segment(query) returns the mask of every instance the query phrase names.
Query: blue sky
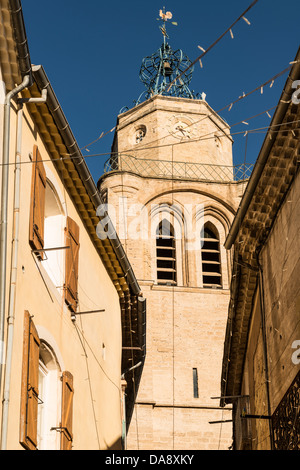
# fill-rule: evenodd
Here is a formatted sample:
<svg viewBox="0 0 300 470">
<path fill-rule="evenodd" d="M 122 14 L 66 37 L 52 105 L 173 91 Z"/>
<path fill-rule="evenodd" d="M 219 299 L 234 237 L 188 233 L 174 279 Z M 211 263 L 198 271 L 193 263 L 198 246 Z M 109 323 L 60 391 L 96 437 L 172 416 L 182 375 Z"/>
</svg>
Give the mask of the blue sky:
<svg viewBox="0 0 300 470">
<path fill-rule="evenodd" d="M 79 145 L 83 147 L 114 127 L 118 113 L 124 106 L 133 107 L 134 102 L 145 89 L 139 78 L 139 71 L 143 58 L 155 52 L 161 46 L 162 38 L 157 19 L 159 11 L 163 6 L 173 14 L 173 20 L 178 22 L 178 26 L 168 26 L 169 43 L 173 49 L 182 49 L 193 62 L 199 55 L 198 45 L 206 49 L 227 29 L 250 4 L 251 0 L 206 1 L 178 0 L 144 2 L 135 0 L 104 2 L 100 0 L 38 0 L 23 0 L 22 4 L 32 63 L 43 65 Z M 295 57 L 299 46 L 299 21 L 300 7 L 299 0 L 260 0 L 245 16 L 251 22 L 250 26 L 242 20 L 233 28 L 234 40 L 229 33 L 203 58 L 203 68 L 196 64 L 190 88 L 198 92 L 205 92 L 207 102 L 216 112 L 238 98 L 243 92 L 247 93 L 288 67 Z M 245 142 L 244 131 L 268 126 L 270 118 L 264 111 L 276 106 L 287 77 L 287 73 L 274 82 L 273 88 L 265 87 L 262 95 L 259 90 L 220 114 L 232 127 L 234 141 L 233 152 L 234 164 L 243 163 L 245 156 Z M 103 164 L 108 158 L 114 133 L 110 133 L 89 148 L 90 152 L 83 151 L 91 173 L 96 182 L 103 172 Z M 264 132 L 249 134 L 246 158 L 247 163 L 254 163 L 265 136 Z M 249 125 L 233 125 L 260 113 L 264 114 L 249 121 Z M 90 156 L 96 154 L 107 154 L 99 156 Z"/>
</svg>

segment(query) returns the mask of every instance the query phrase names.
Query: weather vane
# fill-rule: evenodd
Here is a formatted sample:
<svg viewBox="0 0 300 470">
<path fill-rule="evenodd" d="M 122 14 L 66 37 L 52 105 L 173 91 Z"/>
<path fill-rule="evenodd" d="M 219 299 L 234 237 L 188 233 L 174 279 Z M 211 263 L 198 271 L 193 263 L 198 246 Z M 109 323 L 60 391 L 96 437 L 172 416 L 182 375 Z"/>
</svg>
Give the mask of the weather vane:
<svg viewBox="0 0 300 470">
<path fill-rule="evenodd" d="M 166 23 L 178 26 L 177 21 L 168 21 L 173 19 L 172 13 L 164 8 L 159 10 L 159 18 L 155 18 L 163 24 L 158 27 L 163 35 L 163 42 L 160 48 L 150 56 L 144 57 L 141 67 L 139 77 L 146 88 L 134 102 L 136 107 L 144 99 L 148 99 L 156 95 L 172 96 L 177 97 L 193 99 L 200 99 L 201 95 L 190 90 L 189 86 L 192 76 L 194 68 L 189 58 L 181 49 L 173 50 L 167 41 L 169 37 L 166 30 Z M 124 112 L 129 107 L 123 107 L 120 112 Z"/>
<path fill-rule="evenodd" d="M 171 19 L 172 19 L 173 16 L 171 12 L 169 11 L 165 12 L 165 8 L 164 6 L 162 11 L 161 9 L 159 12 L 159 16 L 161 17 L 156 19 L 160 22 L 160 18 L 162 19 L 163 23 L 163 25 L 159 27 L 164 37 L 164 42 L 166 37 L 168 40 L 169 38 L 169 37 L 166 31 L 166 22 Z M 178 25 L 178 23 L 173 21 L 173 22 L 170 23 L 176 26 Z"/>
<path fill-rule="evenodd" d="M 157 94 L 189 98 L 191 99 L 199 97 L 189 89 L 189 84 L 191 80 L 194 67 L 190 67 L 191 62 L 187 56 L 180 49 L 173 51 L 167 40 L 169 37 L 166 30 L 166 23 L 173 18 L 172 13 L 164 8 L 159 11 L 159 16 L 158 21 L 162 21 L 162 25 L 159 28 L 163 35 L 164 40 L 162 46 L 153 54 L 144 58 L 142 64 L 140 71 L 140 78 L 146 88 L 145 97 L 147 99 Z M 177 22 L 171 20 L 171 24 L 177 26 Z M 188 66 L 189 69 L 187 73 L 183 73 Z M 136 104 L 140 102 L 140 97 Z"/>
</svg>

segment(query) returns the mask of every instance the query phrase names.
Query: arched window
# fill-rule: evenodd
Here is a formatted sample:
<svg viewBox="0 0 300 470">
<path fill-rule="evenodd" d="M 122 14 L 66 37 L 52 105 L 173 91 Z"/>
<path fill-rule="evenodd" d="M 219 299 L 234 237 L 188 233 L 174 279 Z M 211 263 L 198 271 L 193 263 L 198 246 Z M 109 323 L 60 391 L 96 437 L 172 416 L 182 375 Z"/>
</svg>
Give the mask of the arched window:
<svg viewBox="0 0 300 470">
<path fill-rule="evenodd" d="M 60 450 L 60 438 L 59 433 L 55 430 L 59 425 L 60 419 L 61 399 L 62 389 L 60 377 L 61 377 L 61 371 L 51 348 L 46 344 L 41 341 L 39 352 L 39 377 L 38 381 L 39 385 L 39 398 L 37 422 L 37 446 L 39 450 Z"/>
<path fill-rule="evenodd" d="M 215 226 L 211 223 L 206 223 L 204 227 L 202 242 L 202 248 L 201 252 L 202 256 L 202 265 L 203 287 L 208 288 L 218 288 L 222 287 L 221 265 L 220 258 L 220 246 L 219 235 L 217 230 Z"/>
<path fill-rule="evenodd" d="M 177 285 L 176 266 L 176 251 L 175 242 L 174 229 L 170 222 L 165 219 L 158 225 L 156 233 L 156 252 L 157 274 L 157 280 L 158 284 L 171 285 Z"/>
<path fill-rule="evenodd" d="M 22 365 L 21 397 L 20 444 L 27 450 L 71 450 L 73 439 L 73 375 L 68 371 L 62 371 L 61 367 L 63 363 L 56 345 L 52 348 L 47 340 L 40 338 L 39 334 L 46 334 L 52 343 L 52 341 L 46 330 L 40 326 L 38 331 L 29 312 L 25 310 L 24 319 L 23 354 Z"/>
</svg>

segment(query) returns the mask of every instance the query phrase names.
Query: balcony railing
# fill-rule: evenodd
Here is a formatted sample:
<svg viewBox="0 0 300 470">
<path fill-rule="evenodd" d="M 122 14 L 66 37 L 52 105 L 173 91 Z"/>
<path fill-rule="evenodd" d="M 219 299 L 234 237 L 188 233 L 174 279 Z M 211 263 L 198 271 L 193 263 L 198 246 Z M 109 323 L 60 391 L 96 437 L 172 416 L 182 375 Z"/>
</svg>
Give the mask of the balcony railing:
<svg viewBox="0 0 300 470">
<path fill-rule="evenodd" d="M 184 179 L 197 181 L 220 182 L 235 182 L 248 180 L 251 174 L 253 168 L 253 164 L 242 164 L 234 166 L 229 166 L 210 164 L 195 163 L 161 160 L 155 160 L 146 158 L 140 159 L 130 155 L 117 154 L 110 157 L 104 166 L 104 174 L 116 171 L 126 172 L 130 172 L 139 176 L 156 178 L 179 179 Z"/>
<path fill-rule="evenodd" d="M 272 422 L 274 445 L 274 450 L 300 450 L 300 370 L 292 383 L 273 414 L 272 418 Z"/>
</svg>

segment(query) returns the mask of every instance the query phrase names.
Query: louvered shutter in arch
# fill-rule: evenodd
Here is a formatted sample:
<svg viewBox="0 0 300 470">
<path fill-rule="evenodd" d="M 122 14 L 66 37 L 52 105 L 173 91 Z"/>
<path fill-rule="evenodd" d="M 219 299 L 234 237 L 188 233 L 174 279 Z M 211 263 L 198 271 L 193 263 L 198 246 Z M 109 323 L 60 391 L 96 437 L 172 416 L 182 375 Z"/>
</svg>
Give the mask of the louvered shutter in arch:
<svg viewBox="0 0 300 470">
<path fill-rule="evenodd" d="M 221 261 L 220 256 L 220 244 L 219 235 L 217 229 L 211 223 L 207 223 L 204 227 L 204 232 L 203 245 L 201 250 L 202 260 L 203 287 L 222 287 Z"/>
<path fill-rule="evenodd" d="M 62 375 L 62 407 L 61 430 L 61 450 L 72 450 L 73 434 L 73 397 L 74 393 L 73 382 L 73 377 L 71 373 L 65 370 Z"/>
<path fill-rule="evenodd" d="M 71 310 L 75 312 L 77 310 L 78 298 L 78 275 L 79 253 L 79 228 L 77 224 L 74 220 L 67 216 L 67 225 L 65 231 L 65 245 L 70 248 L 66 249 L 65 282 L 65 300 Z"/>
<path fill-rule="evenodd" d="M 21 392 L 21 408 L 20 431 L 20 442 L 22 446 L 29 450 L 37 450 L 37 428 L 38 406 L 38 402 L 39 358 L 39 354 L 40 340 L 32 319 L 28 311 L 25 311 L 24 320 L 23 356 Z"/>
<path fill-rule="evenodd" d="M 40 250 L 44 248 L 44 226 L 45 204 L 46 180 L 46 174 L 40 153 L 37 146 L 34 146 L 33 152 L 32 169 L 31 197 L 30 208 L 30 216 L 29 239 L 30 244 L 33 250 Z M 44 254 L 41 253 L 39 255 L 42 259 Z"/>
<path fill-rule="evenodd" d="M 176 243 L 173 226 L 165 218 L 159 225 L 156 232 L 156 249 L 157 281 L 158 284 L 172 285 L 176 285 L 177 281 L 176 264 Z"/>
</svg>

